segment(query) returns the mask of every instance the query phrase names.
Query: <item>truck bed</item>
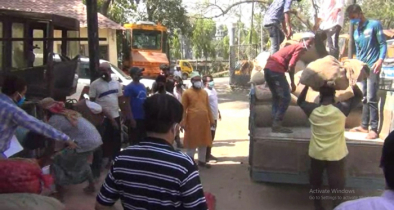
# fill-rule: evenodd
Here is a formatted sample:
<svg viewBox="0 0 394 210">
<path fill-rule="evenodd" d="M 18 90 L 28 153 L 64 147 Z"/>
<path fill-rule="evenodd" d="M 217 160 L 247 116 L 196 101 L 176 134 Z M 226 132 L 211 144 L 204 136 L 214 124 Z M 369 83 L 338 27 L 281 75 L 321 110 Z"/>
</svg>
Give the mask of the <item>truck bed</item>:
<svg viewBox="0 0 394 210">
<path fill-rule="evenodd" d="M 310 128 L 304 127 L 297 127 L 291 128 L 294 133 L 290 134 L 284 134 L 272 133 L 270 127 L 255 127 L 250 134 L 250 173 L 252 180 L 265 182 L 303 184 L 308 184 L 309 160 L 308 151 L 310 136 Z M 381 169 L 379 168 L 381 152 L 383 141 L 382 139 L 370 140 L 365 139 L 366 133 L 357 133 L 345 132 L 349 153 L 346 159 L 347 187 L 375 189 L 384 189 L 385 183 Z"/>
</svg>

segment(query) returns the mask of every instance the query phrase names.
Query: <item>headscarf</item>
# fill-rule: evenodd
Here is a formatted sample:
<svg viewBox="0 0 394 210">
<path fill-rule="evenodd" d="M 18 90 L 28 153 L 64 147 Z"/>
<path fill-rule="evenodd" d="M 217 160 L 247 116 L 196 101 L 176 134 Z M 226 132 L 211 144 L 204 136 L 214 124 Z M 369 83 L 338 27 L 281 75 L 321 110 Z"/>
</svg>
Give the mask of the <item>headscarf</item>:
<svg viewBox="0 0 394 210">
<path fill-rule="evenodd" d="M 54 99 L 47 97 L 49 98 L 45 98 L 40 101 L 39 104 L 42 108 L 54 114 L 57 114 L 65 116 L 68 121 L 75 127 L 77 126 L 78 122 L 78 118 L 82 116 L 77 112 L 72 110 L 70 110 L 65 108 L 65 104 L 63 102 L 55 101 Z"/>
<path fill-rule="evenodd" d="M 196 77 L 200 76 L 199 72 L 195 71 L 194 71 L 190 74 L 190 78 L 193 79 L 195 77 Z"/>
</svg>

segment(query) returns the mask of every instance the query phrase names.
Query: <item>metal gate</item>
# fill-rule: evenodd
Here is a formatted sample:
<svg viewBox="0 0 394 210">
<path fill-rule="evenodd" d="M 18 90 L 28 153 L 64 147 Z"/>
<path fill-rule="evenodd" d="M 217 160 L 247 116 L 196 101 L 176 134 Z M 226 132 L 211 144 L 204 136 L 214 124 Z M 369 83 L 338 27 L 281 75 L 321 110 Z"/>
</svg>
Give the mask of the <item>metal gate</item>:
<svg viewBox="0 0 394 210">
<path fill-rule="evenodd" d="M 230 46 L 230 60 L 229 58 L 230 66 L 230 86 L 249 86 L 248 82 L 250 81 L 250 74 L 252 70 L 253 66 L 252 60 L 256 58 L 258 54 L 258 50 L 260 49 L 258 44 L 254 44 L 250 45 L 236 45 Z"/>
</svg>

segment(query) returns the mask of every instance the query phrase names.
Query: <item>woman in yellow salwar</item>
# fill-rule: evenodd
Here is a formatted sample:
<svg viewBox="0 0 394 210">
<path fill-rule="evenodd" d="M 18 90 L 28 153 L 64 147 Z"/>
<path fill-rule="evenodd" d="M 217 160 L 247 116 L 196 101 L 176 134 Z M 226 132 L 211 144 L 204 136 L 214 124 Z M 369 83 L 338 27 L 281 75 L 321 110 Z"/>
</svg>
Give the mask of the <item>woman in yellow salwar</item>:
<svg viewBox="0 0 394 210">
<path fill-rule="evenodd" d="M 192 87 L 187 90 L 183 93 L 182 100 L 182 104 L 184 108 L 184 112 L 183 119 L 181 123 L 181 129 L 183 129 L 185 133 L 184 140 L 184 148 L 186 148 L 186 154 L 193 158 L 197 148 L 198 150 L 198 165 L 202 167 L 210 168 L 210 165 L 206 163 L 206 151 L 207 147 L 212 145 L 212 138 L 210 130 L 211 126 L 214 125 L 214 119 L 211 112 L 207 93 L 203 88 L 201 77 L 198 72 L 193 71 L 191 75 L 191 79 Z"/>
</svg>

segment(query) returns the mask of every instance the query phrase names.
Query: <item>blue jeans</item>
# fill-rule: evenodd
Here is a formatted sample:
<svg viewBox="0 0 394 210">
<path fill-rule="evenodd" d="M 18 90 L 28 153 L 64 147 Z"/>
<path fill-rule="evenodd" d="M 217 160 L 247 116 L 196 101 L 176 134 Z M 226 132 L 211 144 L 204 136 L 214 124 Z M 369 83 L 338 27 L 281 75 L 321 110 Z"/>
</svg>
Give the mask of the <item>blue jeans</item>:
<svg viewBox="0 0 394 210">
<path fill-rule="evenodd" d="M 272 94 L 272 110 L 273 126 L 277 125 L 279 123 L 284 120 L 283 119 L 284 115 L 288 108 L 291 100 L 290 89 L 288 82 L 286 78 L 285 73 L 282 73 L 274 72 L 268 69 L 264 69 L 264 76 L 267 84 Z"/>
<path fill-rule="evenodd" d="M 378 97 L 377 93 L 379 88 L 379 74 L 376 74 L 372 72 L 371 71 L 370 75 L 367 80 L 363 81 L 363 97 L 364 95 L 363 101 L 362 122 L 362 126 L 364 129 L 368 129 L 370 124 L 372 130 L 376 132 L 377 132 L 379 122 Z"/>
<path fill-rule="evenodd" d="M 271 55 L 278 51 L 280 47 L 280 45 L 284 40 L 285 36 L 280 27 L 280 24 L 271 24 L 273 25 L 268 25 L 264 27 L 269 31 L 269 34 L 271 42 Z"/>
</svg>

